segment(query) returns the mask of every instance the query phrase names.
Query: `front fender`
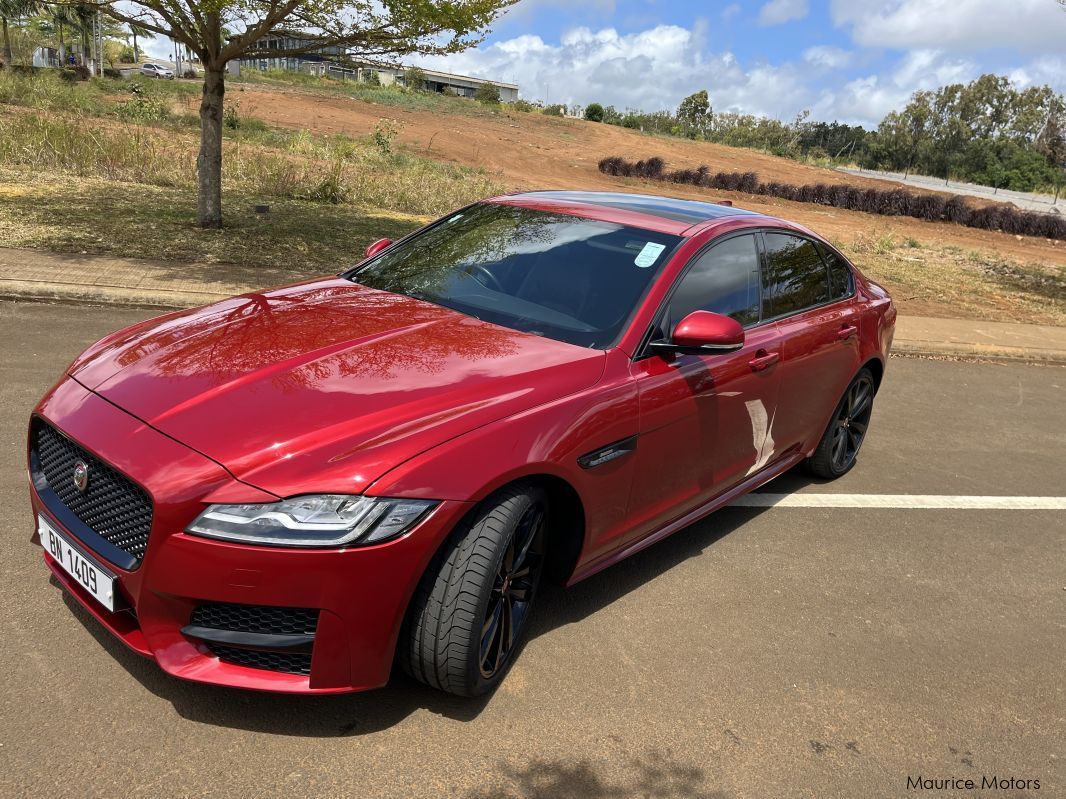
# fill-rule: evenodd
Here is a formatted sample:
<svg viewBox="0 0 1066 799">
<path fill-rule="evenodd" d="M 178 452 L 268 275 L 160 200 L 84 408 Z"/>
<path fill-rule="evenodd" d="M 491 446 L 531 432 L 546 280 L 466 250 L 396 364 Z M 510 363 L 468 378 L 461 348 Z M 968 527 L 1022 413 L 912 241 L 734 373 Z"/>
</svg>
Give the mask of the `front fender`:
<svg viewBox="0 0 1066 799">
<path fill-rule="evenodd" d="M 638 434 L 638 407 L 636 387 L 627 373 L 628 357 L 617 349 L 610 354 L 604 377 L 597 385 L 573 395 L 534 408 L 484 426 L 446 442 L 416 456 L 386 473 L 367 488 L 366 494 L 478 502 L 504 485 L 535 475 L 549 475 L 564 481 L 573 488 L 585 509 L 586 522 L 585 545 L 625 524 L 628 498 L 633 477 L 631 458 L 624 456 L 587 470 L 578 464 L 578 458 L 614 442 Z"/>
</svg>

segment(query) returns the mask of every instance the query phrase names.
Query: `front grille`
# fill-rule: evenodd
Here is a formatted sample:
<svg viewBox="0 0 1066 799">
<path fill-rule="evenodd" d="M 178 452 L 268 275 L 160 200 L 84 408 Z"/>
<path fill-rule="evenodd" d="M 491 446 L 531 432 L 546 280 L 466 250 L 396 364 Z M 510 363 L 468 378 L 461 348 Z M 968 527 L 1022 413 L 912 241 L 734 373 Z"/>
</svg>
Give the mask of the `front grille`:
<svg viewBox="0 0 1066 799">
<path fill-rule="evenodd" d="M 32 433 L 32 444 L 41 471 L 49 488 L 63 505 L 95 533 L 139 562 L 145 553 L 152 523 L 153 505 L 146 491 L 122 474 L 87 451 L 50 426 L 38 420 Z M 88 466 L 88 479 L 84 489 L 79 491 L 74 482 L 75 465 L 80 460 Z"/>
<path fill-rule="evenodd" d="M 224 661 L 247 667 L 303 675 L 310 675 L 311 659 L 310 644 L 298 651 L 285 651 L 279 647 L 269 650 L 255 645 L 254 635 L 270 635 L 315 636 L 320 611 L 316 609 L 248 605 L 229 603 L 205 603 L 196 607 L 192 614 L 189 628 L 206 628 L 247 634 L 248 647 L 211 640 L 207 630 L 199 629 L 195 633 L 215 656 Z"/>
<path fill-rule="evenodd" d="M 309 675 L 311 667 L 311 653 L 289 653 L 243 649 L 212 643 L 208 645 L 213 654 L 222 660 L 246 667 L 303 675 Z"/>
<path fill-rule="evenodd" d="M 192 615 L 191 624 L 216 629 L 256 633 L 283 635 L 315 635 L 319 611 L 314 609 L 261 606 L 226 603 L 207 603 L 197 606 Z"/>
</svg>

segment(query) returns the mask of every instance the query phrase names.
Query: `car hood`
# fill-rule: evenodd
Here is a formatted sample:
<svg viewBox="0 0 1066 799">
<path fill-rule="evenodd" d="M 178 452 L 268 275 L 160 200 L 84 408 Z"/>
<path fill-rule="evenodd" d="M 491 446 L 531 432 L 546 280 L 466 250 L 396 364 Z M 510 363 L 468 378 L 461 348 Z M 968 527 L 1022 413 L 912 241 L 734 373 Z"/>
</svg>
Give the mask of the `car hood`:
<svg viewBox="0 0 1066 799">
<path fill-rule="evenodd" d="M 605 353 L 503 328 L 421 301 L 360 286 L 343 279 L 327 279 L 233 298 L 204 308 L 173 314 L 125 329 L 97 343 L 72 364 L 70 374 L 83 385 L 167 435 L 218 461 L 239 479 L 280 496 L 309 492 L 361 492 L 384 472 L 416 454 L 480 426 L 594 385 L 602 373 Z"/>
</svg>

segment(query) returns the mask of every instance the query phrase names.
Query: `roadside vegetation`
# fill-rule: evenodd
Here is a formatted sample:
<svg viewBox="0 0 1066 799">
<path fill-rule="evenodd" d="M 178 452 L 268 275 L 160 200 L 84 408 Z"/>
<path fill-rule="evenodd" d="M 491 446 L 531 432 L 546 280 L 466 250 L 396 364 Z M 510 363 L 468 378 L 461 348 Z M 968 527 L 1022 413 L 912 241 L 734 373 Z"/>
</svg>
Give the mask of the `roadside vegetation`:
<svg viewBox="0 0 1066 799">
<path fill-rule="evenodd" d="M 186 83 L 96 80 L 68 86 L 48 72 L 28 77 L 0 72 L 0 102 L 27 107 L 23 113 L 13 107 L 0 118 L 0 162 L 38 174 L 44 172 L 158 186 L 191 189 L 196 187 L 197 119 L 181 110 L 180 96 L 197 87 Z M 403 152 L 394 143 L 396 129 L 385 119 L 372 134 L 362 138 L 343 136 L 321 137 L 302 131 L 274 129 L 240 112 L 238 92 L 224 108 L 223 148 L 228 167 L 223 186 L 250 196 L 306 200 L 426 215 L 439 214 L 472 200 L 504 190 L 498 178 L 481 170 L 462 167 Z"/>
<path fill-rule="evenodd" d="M 602 173 L 618 177 L 631 177 L 760 195 L 767 195 L 797 202 L 811 203 L 888 216 L 907 216 L 928 221 L 943 221 L 980 229 L 1066 241 L 1066 218 L 1057 215 L 1020 210 L 1008 204 L 997 203 L 974 206 L 963 196 L 929 192 L 916 193 L 900 188 L 883 189 L 824 183 L 797 185 L 775 181 L 762 181 L 756 172 L 711 172 L 707 166 L 667 170 L 665 161 L 657 156 L 632 163 L 621 157 L 613 156 L 602 159 L 597 166 Z"/>
<path fill-rule="evenodd" d="M 915 315 L 940 316 L 1066 326 L 1066 267 L 1043 263 L 1021 263 L 990 253 L 949 245 L 931 245 L 893 231 L 887 227 L 875 227 L 846 240 L 832 242 L 867 275 L 886 286 L 903 312 Z"/>
</svg>

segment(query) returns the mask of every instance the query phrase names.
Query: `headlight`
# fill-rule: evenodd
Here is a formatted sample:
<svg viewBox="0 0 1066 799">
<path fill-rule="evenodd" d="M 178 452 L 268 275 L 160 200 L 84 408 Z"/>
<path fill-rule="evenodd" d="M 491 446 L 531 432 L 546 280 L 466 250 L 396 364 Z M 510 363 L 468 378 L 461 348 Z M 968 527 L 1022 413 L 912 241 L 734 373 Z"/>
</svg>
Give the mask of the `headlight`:
<svg viewBox="0 0 1066 799">
<path fill-rule="evenodd" d="M 372 544 L 393 538 L 408 530 L 439 503 L 430 500 L 378 498 L 353 495 L 326 494 L 301 496 L 272 503 L 240 505 L 210 505 L 186 528 L 186 532 L 194 535 L 242 543 L 291 547 L 331 547 Z"/>
</svg>

